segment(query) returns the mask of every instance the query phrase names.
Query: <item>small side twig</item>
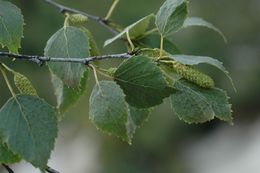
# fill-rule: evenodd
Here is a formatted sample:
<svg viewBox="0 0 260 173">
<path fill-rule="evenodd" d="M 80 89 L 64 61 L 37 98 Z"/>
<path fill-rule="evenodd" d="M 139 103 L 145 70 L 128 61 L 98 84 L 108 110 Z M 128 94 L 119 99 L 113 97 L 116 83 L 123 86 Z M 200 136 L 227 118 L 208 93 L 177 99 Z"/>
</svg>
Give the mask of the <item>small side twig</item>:
<svg viewBox="0 0 260 173">
<path fill-rule="evenodd" d="M 53 1 L 54 0 L 43 0 L 47 3 L 57 8 L 60 12 L 64 14 L 67 13 L 76 14 L 80 14 L 87 17 L 92 20 L 98 23 L 109 30 L 111 32 L 115 34 L 118 34 L 118 31 L 109 25 L 110 22 L 109 21 L 98 16 L 92 15 L 85 12 L 80 11 L 69 7 L 65 6 Z"/>
<path fill-rule="evenodd" d="M 10 92 L 14 98 L 16 98 L 16 94 L 13 89 L 7 76 L 5 71 L 5 69 L 6 71 L 5 66 L 3 66 L 0 62 L 0 71 L 2 74 L 7 85 Z"/>
<path fill-rule="evenodd" d="M 103 19 L 108 20 L 109 20 L 109 19 L 112 15 L 116 7 L 119 2 L 119 0 L 114 0 L 105 18 Z"/>
<path fill-rule="evenodd" d="M 56 170 L 48 166 L 46 169 L 46 172 L 51 173 L 61 173 Z"/>
<path fill-rule="evenodd" d="M 14 172 L 8 165 L 4 164 L 1 165 L 6 169 L 6 171 L 9 173 L 14 173 Z"/>
<path fill-rule="evenodd" d="M 95 80 L 98 87 L 101 92 L 101 87 L 99 82 L 97 73 L 96 69 L 93 65 L 89 64 L 89 66 L 93 71 Z"/>
</svg>

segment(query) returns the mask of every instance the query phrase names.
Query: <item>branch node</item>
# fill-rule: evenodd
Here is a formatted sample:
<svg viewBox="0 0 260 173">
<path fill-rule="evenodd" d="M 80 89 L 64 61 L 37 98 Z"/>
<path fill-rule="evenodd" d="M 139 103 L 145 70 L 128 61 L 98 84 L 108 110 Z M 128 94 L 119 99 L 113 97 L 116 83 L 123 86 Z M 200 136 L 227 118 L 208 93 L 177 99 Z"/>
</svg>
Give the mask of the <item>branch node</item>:
<svg viewBox="0 0 260 173">
<path fill-rule="evenodd" d="M 35 63 L 39 66 L 42 67 L 44 65 L 44 61 L 40 60 L 40 57 L 38 56 L 35 57 L 30 60 Z"/>
<path fill-rule="evenodd" d="M 89 66 L 89 60 L 86 59 L 83 63 L 85 65 Z"/>
<path fill-rule="evenodd" d="M 106 25 L 109 25 L 109 21 L 110 20 L 106 19 L 99 17 L 98 20 L 98 22 L 101 22 Z"/>
<path fill-rule="evenodd" d="M 127 53 L 128 55 L 132 56 L 136 55 L 140 52 L 141 48 L 135 48 L 134 50 Z"/>
<path fill-rule="evenodd" d="M 67 10 L 65 9 L 60 9 L 60 11 L 59 9 L 60 13 L 65 14 L 67 13 Z"/>
</svg>

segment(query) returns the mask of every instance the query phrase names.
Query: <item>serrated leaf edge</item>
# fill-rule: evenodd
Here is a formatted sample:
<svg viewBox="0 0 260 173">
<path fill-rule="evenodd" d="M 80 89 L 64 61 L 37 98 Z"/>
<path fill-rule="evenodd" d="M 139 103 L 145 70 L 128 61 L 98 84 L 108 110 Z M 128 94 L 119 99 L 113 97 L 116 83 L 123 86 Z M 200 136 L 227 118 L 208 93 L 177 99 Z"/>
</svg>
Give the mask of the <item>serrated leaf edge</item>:
<svg viewBox="0 0 260 173">
<path fill-rule="evenodd" d="M 133 137 L 129 136 L 127 126 L 129 120 L 128 119 L 130 115 L 131 117 L 130 113 L 130 109 L 129 106 L 126 101 L 124 103 L 127 109 L 127 116 L 128 114 L 127 121 L 125 123 L 125 127 L 127 134 L 127 139 L 123 138 L 118 135 L 108 132 L 104 130 L 103 130 L 97 126 L 93 118 L 94 117 L 89 115 L 89 118 L 92 123 L 97 129 L 98 130 L 105 134 L 106 134 L 110 136 L 114 136 L 126 142 L 130 145 L 132 144 L 132 138 Z M 120 86 L 115 82 L 116 86 L 117 84 L 122 91 L 123 97 L 124 99 L 126 96 Z M 89 102 L 91 102 L 90 100 Z"/>
<path fill-rule="evenodd" d="M 50 145 L 50 150 L 51 148 L 49 157 L 48 161 L 50 158 L 52 150 L 53 151 L 56 141 L 58 134 L 58 129 L 57 125 L 58 127 L 57 121 L 58 123 L 56 108 L 51 105 L 43 99 L 39 97 L 35 96 L 31 96 L 31 97 L 35 97 L 44 102 L 48 105 L 54 110 L 55 114 L 55 116 L 54 116 L 56 120 L 56 122 L 57 132 L 54 134 L 55 136 L 54 140 L 53 145 Z M 5 142 L 8 147 L 13 153 L 18 154 L 21 158 L 22 160 L 23 158 L 20 153 L 17 153 L 13 152 L 13 151 L 9 145 L 5 138 L 7 137 L 3 136 L 2 137 L 2 141 Z M 15 99 L 17 103 L 18 100 L 15 98 L 19 96 L 27 96 L 29 95 L 21 94 L 17 94 L 16 97 L 11 97 L 6 103 L 8 103 L 10 100 Z M 24 159 L 26 162 L 31 163 L 34 167 L 39 168 L 42 172 L 45 171 L 45 167 L 43 170 L 39 167 L 36 166 L 32 163 Z M 3 106 L 0 110 L 4 108 Z M 20 105 L 20 103 L 17 104 Z M 47 169 L 47 164 L 46 167 Z"/>
<path fill-rule="evenodd" d="M 18 10 L 21 16 L 20 16 L 22 20 L 22 25 L 21 34 L 21 38 L 19 38 L 19 43 L 17 48 L 17 52 L 14 52 L 10 51 L 9 46 L 11 45 L 6 45 L 0 42 L 0 46 L 1 44 L 2 48 L 7 47 L 10 52 L 14 53 L 18 53 L 18 49 L 21 48 L 21 39 L 24 38 L 24 26 L 26 25 L 24 19 L 24 17 L 20 8 L 19 8 L 14 4 L 8 1 L 2 1 L 10 4 L 12 5 L 10 6 L 12 6 Z M 11 35 L 10 38 L 12 41 L 13 44 L 13 39 Z M 5 24 L 3 23 L 5 27 L 6 28 Z M 1 15 L 0 18 L 1 19 L 2 19 Z M 8 32 L 9 34 L 9 31 Z"/>
</svg>

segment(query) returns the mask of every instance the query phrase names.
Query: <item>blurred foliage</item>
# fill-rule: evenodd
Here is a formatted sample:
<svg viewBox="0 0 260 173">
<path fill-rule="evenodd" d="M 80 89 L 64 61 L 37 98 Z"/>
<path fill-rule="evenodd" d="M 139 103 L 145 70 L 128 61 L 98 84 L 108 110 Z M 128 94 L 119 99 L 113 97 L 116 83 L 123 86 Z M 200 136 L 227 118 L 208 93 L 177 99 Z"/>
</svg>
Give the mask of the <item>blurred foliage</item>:
<svg viewBox="0 0 260 173">
<path fill-rule="evenodd" d="M 243 121 L 253 121 L 256 117 L 252 116 L 259 114 L 260 82 L 260 70 L 259 66 L 260 62 L 260 20 L 259 16 L 260 6 L 260 0 L 239 0 L 235 1 L 217 0 L 212 1 L 202 0 L 190 0 L 190 9 L 191 15 L 201 17 L 209 21 L 222 30 L 229 40 L 225 45 L 219 36 L 206 29 L 196 28 L 187 29 L 176 34 L 171 38 L 185 54 L 204 55 L 218 58 L 225 63 L 225 65 L 230 72 L 235 82 L 238 92 L 234 93 L 226 78 L 219 73 L 215 73 L 213 67 L 211 74 L 220 86 L 228 89 L 233 105 L 235 124 L 238 124 Z M 97 133 L 97 135 L 102 136 L 102 143 L 100 155 L 100 165 L 104 173 L 145 173 L 174 172 L 182 173 L 186 172 L 185 165 L 180 157 L 179 152 L 185 149 L 186 145 L 197 138 L 195 137 L 208 133 L 216 127 L 219 123 L 217 120 L 203 125 L 188 125 L 178 120 L 169 107 L 167 99 L 164 105 L 156 109 L 155 113 L 151 117 L 149 122 L 145 124 L 143 128 L 137 131 L 136 137 L 131 147 L 119 140 Z M 22 9 L 26 21 L 24 38 L 22 42 L 22 48 L 20 52 L 26 54 L 35 54 L 42 55 L 46 43 L 49 37 L 62 26 L 64 17 L 60 14 L 52 7 L 46 4 L 41 0 L 10 0 Z M 129 1 L 125 0 L 121 0 L 113 16 L 113 19 L 125 26 L 152 12 L 156 12 L 163 0 L 135 0 Z M 39 94 L 50 102 L 55 104 L 54 96 L 52 87 L 50 83 L 50 76 L 47 67 L 39 67 L 34 64 L 26 62 L 12 62 L 8 61 L 7 64 L 19 72 L 22 72 L 31 79 Z M 64 4 L 96 15 L 105 16 L 110 4 L 113 0 L 79 0 L 75 1 L 65 0 L 58 1 Z M 87 114 L 88 111 L 87 106 L 89 95 L 81 100 L 76 108 L 69 112 L 63 123 L 77 122 L 79 128 L 94 128 L 89 122 Z M 89 28 L 93 33 L 101 49 L 105 40 L 113 35 L 106 30 L 93 22 L 89 22 Z M 0 88 L 1 92 L 0 103 L 2 106 L 10 95 L 3 81 L 3 77 L 0 77 Z M 118 42 L 104 49 L 102 53 L 106 53 L 125 52 L 121 42 Z M 93 80 L 90 80 L 89 89 L 93 87 Z M 107 60 L 104 65 L 109 65 Z"/>
</svg>

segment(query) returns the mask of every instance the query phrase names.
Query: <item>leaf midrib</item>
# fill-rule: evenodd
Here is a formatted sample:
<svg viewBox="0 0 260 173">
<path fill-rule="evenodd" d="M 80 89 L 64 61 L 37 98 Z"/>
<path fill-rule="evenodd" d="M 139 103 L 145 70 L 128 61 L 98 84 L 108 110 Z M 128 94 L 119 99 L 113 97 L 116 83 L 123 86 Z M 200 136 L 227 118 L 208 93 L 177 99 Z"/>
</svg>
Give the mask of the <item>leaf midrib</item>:
<svg viewBox="0 0 260 173">
<path fill-rule="evenodd" d="M 24 112 L 23 109 L 26 109 L 24 108 L 23 107 L 20 103 L 16 95 L 15 98 L 14 98 L 19 107 L 19 108 L 21 112 L 22 116 L 24 119 L 28 127 L 29 133 L 32 139 L 32 141 L 34 145 L 32 146 L 36 146 L 36 141 L 32 132 L 33 130 L 31 125 Z"/>
<path fill-rule="evenodd" d="M 133 85 L 138 87 L 149 88 L 155 90 L 160 90 L 163 88 L 157 89 L 159 88 L 155 88 L 151 86 L 147 86 L 135 83 L 121 79 L 117 78 L 114 78 L 114 79 L 127 84 Z M 165 86 L 161 85 L 162 86 L 158 85 L 156 86 L 158 86 L 167 88 L 165 87 L 167 87 L 167 83 L 165 83 Z"/>
</svg>

